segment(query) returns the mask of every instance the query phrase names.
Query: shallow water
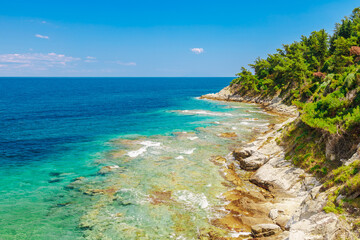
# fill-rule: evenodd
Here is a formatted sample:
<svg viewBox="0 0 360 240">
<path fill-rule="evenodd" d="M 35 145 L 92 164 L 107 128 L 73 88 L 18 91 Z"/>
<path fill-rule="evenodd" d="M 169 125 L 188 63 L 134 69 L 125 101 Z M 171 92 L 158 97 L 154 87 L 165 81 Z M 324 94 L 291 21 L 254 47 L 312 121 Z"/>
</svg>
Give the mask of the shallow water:
<svg viewBox="0 0 360 240">
<path fill-rule="evenodd" d="M 225 103 L 195 99 L 199 95 L 220 90 L 231 79 L 225 78 L 115 79 L 86 78 L 82 79 L 0 79 L 0 121 L 2 129 L 0 136 L 0 239 L 196 239 L 200 232 L 213 228 L 211 220 L 223 214 L 223 199 L 220 195 L 230 188 L 219 172 L 222 165 L 215 165 L 211 160 L 214 155 L 226 156 L 231 149 L 252 137 L 256 132 L 266 128 L 267 124 L 276 121 L 275 117 L 265 113 L 255 105 L 236 103 Z M 232 133 L 232 138 L 223 137 L 222 133 Z"/>
</svg>

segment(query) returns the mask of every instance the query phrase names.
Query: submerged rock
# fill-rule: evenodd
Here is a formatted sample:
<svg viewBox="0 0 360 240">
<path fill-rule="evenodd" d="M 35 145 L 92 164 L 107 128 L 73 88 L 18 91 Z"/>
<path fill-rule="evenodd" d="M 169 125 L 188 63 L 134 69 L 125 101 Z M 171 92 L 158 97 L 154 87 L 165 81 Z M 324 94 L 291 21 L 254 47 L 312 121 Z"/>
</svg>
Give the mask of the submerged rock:
<svg viewBox="0 0 360 240">
<path fill-rule="evenodd" d="M 169 202 L 171 200 L 172 192 L 170 191 L 153 191 L 150 196 L 150 202 L 154 205 L 163 204 Z"/>
<path fill-rule="evenodd" d="M 210 161 L 214 163 L 216 165 L 222 165 L 226 163 L 227 162 L 226 158 L 219 156 L 215 156 L 211 158 Z"/>
<path fill-rule="evenodd" d="M 222 133 L 218 136 L 225 138 L 233 138 L 237 137 L 237 134 L 234 132 L 224 132 L 226 133 Z"/>
<path fill-rule="evenodd" d="M 53 178 L 49 180 L 48 179 L 48 183 L 55 183 L 59 182 L 63 180 L 62 178 Z"/>
<path fill-rule="evenodd" d="M 98 173 L 102 175 L 113 172 L 115 170 L 119 169 L 121 168 L 117 165 L 113 165 L 111 166 L 105 166 L 101 168 L 98 172 Z"/>
</svg>

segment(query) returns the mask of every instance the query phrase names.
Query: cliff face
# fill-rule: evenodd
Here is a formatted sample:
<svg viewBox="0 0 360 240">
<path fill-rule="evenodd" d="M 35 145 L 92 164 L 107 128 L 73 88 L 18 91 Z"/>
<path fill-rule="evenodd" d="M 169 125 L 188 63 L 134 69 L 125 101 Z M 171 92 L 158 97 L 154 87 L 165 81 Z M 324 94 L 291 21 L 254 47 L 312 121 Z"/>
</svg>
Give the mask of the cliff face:
<svg viewBox="0 0 360 240">
<path fill-rule="evenodd" d="M 274 54 L 269 54 L 266 59 L 256 59 L 254 63 L 249 65 L 253 71 L 242 68 L 230 85 L 218 93 L 205 95 L 201 98 L 220 100 L 259 103 L 269 110 L 293 117 L 294 121 L 282 129 L 277 137 L 276 143 L 282 147 L 283 157 L 271 156 L 267 158 L 260 158 L 256 150 L 254 154 L 245 158 L 246 153 L 239 153 L 239 163 L 240 167 L 251 170 L 260 166 L 252 179 L 254 183 L 270 191 L 276 191 L 281 188 L 283 192 L 289 192 L 296 182 L 302 181 L 301 176 L 306 173 L 316 178 L 317 183 L 312 188 L 305 191 L 310 197 L 302 198 L 297 209 L 303 214 L 293 214 L 291 218 L 296 220 L 291 225 L 300 231 L 300 222 L 310 227 L 310 223 L 304 221 L 313 217 L 315 222 L 327 222 L 317 219 L 317 216 L 336 218 L 338 216 L 343 215 L 355 234 L 359 237 L 360 219 L 360 161 L 359 156 L 360 148 L 360 57 L 359 53 L 360 45 L 360 8 L 356 8 L 349 17 L 345 17 L 340 23 L 336 24 L 334 33 L 330 35 L 325 30 L 315 31 L 308 36 L 302 36 L 300 41 L 285 45 Z M 288 164 L 301 172 L 299 176 L 289 169 L 285 170 L 276 168 Z M 315 227 L 320 235 L 322 231 L 327 233 L 321 239 L 331 238 L 327 229 L 320 230 Z M 314 199 L 317 207 L 313 206 L 309 201 Z M 316 192 L 310 193 L 315 188 Z"/>
<path fill-rule="evenodd" d="M 269 215 L 274 224 L 278 225 L 284 231 L 274 239 L 313 239 L 357 239 L 356 235 L 349 231 L 351 228 L 348 223 L 333 213 L 327 213 L 322 209 L 326 206 L 328 193 L 322 190 L 324 185 L 311 174 L 302 169 L 295 166 L 288 160 L 286 160 L 286 153 L 285 149 L 277 144 L 277 140 L 281 139 L 287 125 L 297 121 L 296 118 L 291 118 L 280 126 L 275 126 L 273 131 L 264 136 L 251 145 L 235 153 L 239 162 L 253 161 L 252 156 L 266 155 L 268 160 L 263 163 L 258 165 L 256 170 L 250 178 L 251 182 L 269 191 L 274 197 L 271 202 L 267 204 L 270 210 Z M 244 157 L 244 152 L 251 152 L 251 155 Z"/>
<path fill-rule="evenodd" d="M 240 217 L 240 222 L 249 224 L 252 230 L 253 237 L 271 237 L 275 239 L 358 239 L 359 234 L 355 225 L 358 217 L 357 206 L 353 205 L 350 212 L 345 212 L 350 206 L 345 206 L 342 212 L 346 219 L 339 217 L 339 211 L 332 211 L 329 207 L 334 200 L 333 194 L 345 184 L 335 184 L 336 186 L 329 188 L 329 181 L 334 178 L 333 171 L 323 175 L 325 167 L 336 169 L 346 166 L 355 166 L 358 162 L 360 149 L 347 159 L 330 161 L 326 159 L 327 139 L 328 134 L 320 132 L 313 134 L 305 133 L 312 127 L 307 126 L 302 122 L 296 107 L 282 104 L 282 99 L 278 97 L 270 98 L 264 98 L 260 96 L 242 96 L 232 92 L 230 85 L 218 93 L 205 95 L 200 98 L 216 100 L 250 102 L 261 104 L 267 110 L 288 116 L 288 121 L 273 127 L 271 131 L 240 149 L 233 152 L 233 156 L 240 168 L 251 172 L 250 182 L 266 190 L 273 197 L 269 199 L 264 195 L 267 200 L 248 203 L 247 212 L 251 212 L 260 209 L 268 214 L 259 216 L 251 220 Z M 306 155 L 313 157 L 310 161 L 316 161 L 316 167 L 310 167 L 312 163 L 299 162 L 298 157 Z M 335 203 L 345 202 L 345 196 L 336 194 Z M 307 142 L 310 146 L 302 146 L 303 150 L 299 152 L 303 142 Z M 298 136 L 302 134 L 305 136 L 310 135 L 311 140 Z M 236 206 L 237 198 L 228 205 Z M 351 193 L 353 198 L 357 198 L 360 194 Z M 320 162 L 319 158 L 323 157 L 325 162 Z M 319 144 L 314 146 L 312 142 L 316 142 Z M 355 176 L 349 176 L 350 180 Z M 316 129 L 311 129 L 316 132 Z"/>
</svg>

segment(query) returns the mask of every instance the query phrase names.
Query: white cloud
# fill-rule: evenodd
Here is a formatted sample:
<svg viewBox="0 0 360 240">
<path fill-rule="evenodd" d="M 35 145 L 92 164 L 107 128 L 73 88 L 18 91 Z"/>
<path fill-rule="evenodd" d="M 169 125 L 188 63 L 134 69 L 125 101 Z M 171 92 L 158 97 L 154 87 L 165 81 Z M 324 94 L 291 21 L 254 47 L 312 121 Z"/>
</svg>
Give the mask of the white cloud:
<svg viewBox="0 0 360 240">
<path fill-rule="evenodd" d="M 196 54 L 200 54 L 204 52 L 204 49 L 202 48 L 193 48 L 190 50 Z"/>
<path fill-rule="evenodd" d="M 25 68 L 44 69 L 49 67 L 53 67 L 66 66 L 67 63 L 74 62 L 80 60 L 80 58 L 70 57 L 72 56 L 66 56 L 62 54 L 50 53 L 46 54 L 38 53 L 27 53 L 23 54 L 0 54 L 0 64 L 13 68 Z"/>
<path fill-rule="evenodd" d="M 39 34 L 35 34 L 35 37 L 43 39 L 49 39 L 49 36 L 47 36 Z"/>
<path fill-rule="evenodd" d="M 134 62 L 125 62 L 118 61 L 114 62 L 120 65 L 127 66 L 136 66 L 136 63 Z"/>
<path fill-rule="evenodd" d="M 97 62 L 96 57 L 88 56 L 87 55 L 86 60 L 83 61 L 89 63 Z"/>
</svg>

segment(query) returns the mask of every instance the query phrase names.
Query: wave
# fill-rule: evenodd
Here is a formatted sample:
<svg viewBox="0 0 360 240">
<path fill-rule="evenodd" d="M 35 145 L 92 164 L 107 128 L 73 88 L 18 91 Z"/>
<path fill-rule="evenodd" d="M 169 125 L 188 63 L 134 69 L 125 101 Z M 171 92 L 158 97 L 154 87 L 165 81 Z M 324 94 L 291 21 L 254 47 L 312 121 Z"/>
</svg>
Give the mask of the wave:
<svg viewBox="0 0 360 240">
<path fill-rule="evenodd" d="M 134 158 L 146 152 L 149 147 L 160 147 L 162 143 L 158 142 L 147 141 L 143 141 L 139 143 L 142 145 L 145 145 L 138 150 L 130 151 L 126 154 L 130 157 Z"/>
<path fill-rule="evenodd" d="M 192 137 L 190 137 L 186 138 L 192 141 L 198 139 L 198 137 L 196 136 Z"/>
<path fill-rule="evenodd" d="M 204 110 L 174 110 L 170 112 L 174 112 L 189 115 L 197 115 L 214 116 L 234 116 L 233 114 L 225 112 L 216 112 Z"/>
<path fill-rule="evenodd" d="M 194 153 L 193 152 L 197 149 L 195 148 L 193 148 L 191 149 L 182 151 L 181 153 L 189 155 Z"/>
<path fill-rule="evenodd" d="M 203 193 L 199 194 L 196 194 L 191 192 L 187 190 L 181 190 L 174 193 L 175 196 L 179 202 L 182 202 L 189 206 L 194 207 L 199 207 L 203 209 L 207 208 L 209 205 L 209 204 L 206 197 Z"/>
</svg>

